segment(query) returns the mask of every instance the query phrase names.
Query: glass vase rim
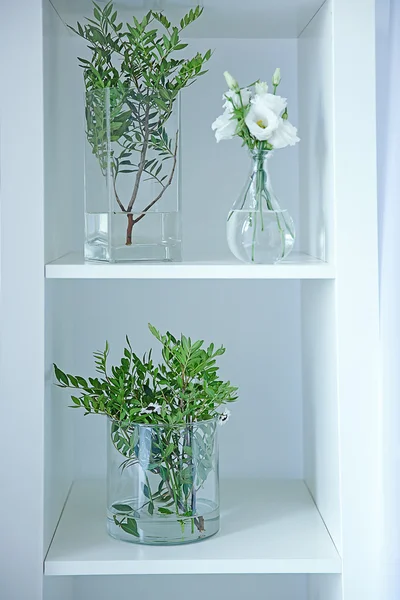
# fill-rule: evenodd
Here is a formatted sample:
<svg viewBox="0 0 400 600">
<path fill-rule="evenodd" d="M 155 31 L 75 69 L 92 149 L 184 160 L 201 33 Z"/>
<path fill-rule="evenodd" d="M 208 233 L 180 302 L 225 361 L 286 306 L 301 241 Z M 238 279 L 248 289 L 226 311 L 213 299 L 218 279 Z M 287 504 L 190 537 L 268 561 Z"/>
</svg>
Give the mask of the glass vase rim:
<svg viewBox="0 0 400 600">
<path fill-rule="evenodd" d="M 199 425 L 204 424 L 217 423 L 219 419 L 220 415 L 219 414 L 209 419 L 193 421 L 189 423 L 179 423 L 175 424 L 161 423 L 153 423 L 149 424 L 145 423 L 140 423 L 133 421 L 129 422 L 125 427 L 136 427 L 155 428 L 182 429 L 186 428 L 189 426 Z M 107 415 L 107 419 L 112 422 L 119 424 L 123 423 L 122 422 Z"/>
</svg>

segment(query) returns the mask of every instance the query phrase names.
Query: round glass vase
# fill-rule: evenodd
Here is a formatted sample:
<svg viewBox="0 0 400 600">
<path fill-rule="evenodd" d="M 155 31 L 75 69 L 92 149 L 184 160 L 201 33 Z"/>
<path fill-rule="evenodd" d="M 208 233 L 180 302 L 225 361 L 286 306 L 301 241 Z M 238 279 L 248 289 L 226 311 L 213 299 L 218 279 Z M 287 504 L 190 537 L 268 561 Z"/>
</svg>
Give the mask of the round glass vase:
<svg viewBox="0 0 400 600">
<path fill-rule="evenodd" d="M 266 264 L 275 263 L 287 257 L 293 248 L 295 237 L 294 223 L 287 210 L 281 209 L 272 187 L 268 164 L 274 152 L 256 149 L 250 153 L 252 161 L 250 174 L 243 190 L 228 215 L 227 222 L 227 239 L 229 248 L 236 258 L 244 262 Z"/>
<path fill-rule="evenodd" d="M 112 537 L 132 543 L 162 545 L 182 544 L 199 541 L 214 535 L 219 529 L 219 462 L 217 432 L 217 419 L 179 426 L 132 424 L 125 426 L 109 418 L 107 485 L 107 530 Z"/>
<path fill-rule="evenodd" d="M 132 88 L 122 86 L 96 89 L 86 93 L 85 102 L 86 130 L 85 161 L 85 237 L 84 254 L 86 260 L 106 261 L 111 262 L 156 260 L 175 261 L 181 260 L 181 227 L 179 185 L 179 96 L 166 104 L 149 90 L 145 95 Z"/>
</svg>

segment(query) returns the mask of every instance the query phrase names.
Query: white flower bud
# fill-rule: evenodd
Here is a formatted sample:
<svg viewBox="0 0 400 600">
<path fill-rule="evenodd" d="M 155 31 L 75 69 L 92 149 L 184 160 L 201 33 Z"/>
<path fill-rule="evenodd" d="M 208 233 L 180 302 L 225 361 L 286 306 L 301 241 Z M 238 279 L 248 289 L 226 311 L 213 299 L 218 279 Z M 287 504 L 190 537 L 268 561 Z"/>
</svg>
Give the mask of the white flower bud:
<svg viewBox="0 0 400 600">
<path fill-rule="evenodd" d="M 274 73 L 273 75 L 272 82 L 274 87 L 280 86 L 279 85 L 281 81 L 281 75 L 280 68 L 277 68 Z"/>
<path fill-rule="evenodd" d="M 259 81 L 255 83 L 255 92 L 257 95 L 261 95 L 269 93 L 268 92 L 268 83 Z"/>
<path fill-rule="evenodd" d="M 239 90 L 239 85 L 238 83 L 232 75 L 227 71 L 225 71 L 224 74 L 225 79 L 228 86 L 230 90 L 234 90 L 235 91 Z"/>
</svg>

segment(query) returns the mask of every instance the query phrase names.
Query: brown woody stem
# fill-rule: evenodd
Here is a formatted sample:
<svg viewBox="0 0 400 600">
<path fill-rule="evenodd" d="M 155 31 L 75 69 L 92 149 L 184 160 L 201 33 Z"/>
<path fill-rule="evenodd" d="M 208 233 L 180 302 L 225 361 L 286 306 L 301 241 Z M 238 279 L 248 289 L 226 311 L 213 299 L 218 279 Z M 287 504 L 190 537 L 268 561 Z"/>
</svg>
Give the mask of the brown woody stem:
<svg viewBox="0 0 400 600">
<path fill-rule="evenodd" d="M 127 213 L 128 224 L 127 228 L 126 241 L 126 245 L 128 246 L 132 245 L 132 231 L 134 223 L 133 213 L 129 213 L 128 215 Z"/>
</svg>

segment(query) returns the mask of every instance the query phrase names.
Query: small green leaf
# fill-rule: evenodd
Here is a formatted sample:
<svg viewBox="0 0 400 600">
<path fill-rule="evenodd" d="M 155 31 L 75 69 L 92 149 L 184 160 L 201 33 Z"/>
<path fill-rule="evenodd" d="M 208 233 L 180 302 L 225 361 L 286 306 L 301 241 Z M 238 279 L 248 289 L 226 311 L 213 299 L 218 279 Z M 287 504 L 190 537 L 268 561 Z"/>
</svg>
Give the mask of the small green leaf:
<svg viewBox="0 0 400 600">
<path fill-rule="evenodd" d="M 151 515 L 153 515 L 154 510 L 154 506 L 153 502 L 149 502 L 148 507 L 148 513 Z"/>
<path fill-rule="evenodd" d="M 136 537 L 140 537 L 139 536 L 136 520 L 132 518 L 128 518 L 126 523 L 121 523 L 120 526 L 125 532 Z"/>
<path fill-rule="evenodd" d="M 160 507 L 159 509 L 158 507 L 158 512 L 162 514 L 166 514 L 168 515 L 173 514 L 173 510 L 172 512 L 171 510 L 166 508 Z"/>
<path fill-rule="evenodd" d="M 165 450 L 165 454 L 164 452 L 165 457 L 168 457 L 174 450 L 175 449 L 175 445 L 172 443 L 170 443 Z"/>
<path fill-rule="evenodd" d="M 130 506 L 125 504 L 121 504 L 117 503 L 112 505 L 112 508 L 119 512 L 132 512 L 135 510 Z"/>
<path fill-rule="evenodd" d="M 66 375 L 54 364 L 53 366 L 54 366 L 55 375 L 58 381 L 59 381 L 67 386 L 69 385 L 68 379 Z"/>
<path fill-rule="evenodd" d="M 148 487 L 146 484 L 143 484 L 143 492 L 146 497 L 146 498 L 151 499 L 151 495 Z"/>
</svg>

